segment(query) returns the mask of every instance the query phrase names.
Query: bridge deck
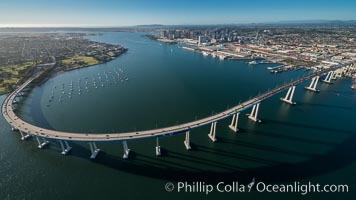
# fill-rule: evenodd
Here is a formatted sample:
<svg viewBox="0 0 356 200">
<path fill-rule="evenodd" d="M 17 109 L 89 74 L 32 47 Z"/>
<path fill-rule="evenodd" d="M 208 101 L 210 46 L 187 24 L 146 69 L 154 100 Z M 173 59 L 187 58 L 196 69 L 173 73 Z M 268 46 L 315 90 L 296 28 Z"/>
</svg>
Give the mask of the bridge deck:
<svg viewBox="0 0 356 200">
<path fill-rule="evenodd" d="M 337 65 L 309 75 L 308 75 L 284 85 L 264 93 L 244 102 L 224 111 L 208 117 L 194 121 L 178 125 L 168 127 L 142 131 L 119 133 L 75 133 L 52 130 L 47 129 L 32 125 L 33 124 L 28 123 L 17 117 L 13 110 L 12 105 L 17 95 L 34 80 L 42 74 L 40 73 L 28 80 L 9 95 L 2 104 L 2 113 L 6 121 L 14 128 L 29 134 L 47 138 L 63 140 L 84 141 L 114 141 L 136 139 L 161 136 L 184 132 L 191 129 L 209 124 L 213 122 L 221 120 L 239 112 L 243 111 L 260 102 L 292 86 L 300 83 L 311 78 L 344 66 L 340 65 Z"/>
</svg>

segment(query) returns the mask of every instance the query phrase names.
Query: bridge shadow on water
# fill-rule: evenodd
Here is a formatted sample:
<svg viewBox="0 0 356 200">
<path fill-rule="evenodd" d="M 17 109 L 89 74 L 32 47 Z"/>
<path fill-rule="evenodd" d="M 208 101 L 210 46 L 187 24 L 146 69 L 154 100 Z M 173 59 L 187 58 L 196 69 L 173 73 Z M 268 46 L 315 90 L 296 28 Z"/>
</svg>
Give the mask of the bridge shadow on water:
<svg viewBox="0 0 356 200">
<path fill-rule="evenodd" d="M 334 171 L 350 164 L 356 160 L 356 134 L 350 134 L 348 138 L 340 143 L 325 142 L 312 139 L 299 138 L 295 136 L 288 136 L 270 132 L 265 132 L 243 129 L 240 134 L 253 134 L 273 137 L 306 142 L 312 144 L 331 146 L 331 149 L 323 153 L 301 152 L 262 143 L 255 143 L 243 141 L 226 137 L 219 137 L 218 142 L 221 146 L 210 146 L 191 143 L 192 151 L 186 154 L 174 150 L 174 147 L 169 149 L 162 148 L 162 156 L 158 157 L 132 151 L 128 160 L 124 160 L 121 156 L 110 154 L 102 151 L 95 160 L 92 160 L 93 163 L 124 172 L 142 176 L 170 181 L 204 181 L 210 183 L 236 181 L 243 183 L 249 183 L 254 176 L 258 180 L 273 183 L 279 182 L 294 181 L 321 175 Z M 300 162 L 292 163 L 270 159 L 262 155 L 256 156 L 229 150 L 223 147 L 223 145 L 235 145 L 241 147 L 253 148 L 263 152 L 271 152 L 285 155 L 306 157 L 306 159 Z M 73 149 L 78 149 L 73 151 L 71 155 L 88 159 L 89 150 L 78 144 L 73 143 Z M 260 167 L 250 168 L 239 164 L 239 162 L 229 162 L 230 159 L 241 161 L 253 162 L 261 164 Z M 352 133 L 349 131 L 327 129 L 328 131 L 342 131 L 346 133 Z M 269 119 L 268 123 L 280 123 Z M 300 124 L 291 123 L 290 126 L 299 126 Z M 313 128 L 326 129 L 321 127 L 311 127 Z M 215 170 L 208 169 L 213 166 Z M 210 155 L 205 157 L 201 155 Z"/>
<path fill-rule="evenodd" d="M 316 139 L 305 138 L 290 134 L 292 135 L 283 134 L 271 131 L 263 131 L 248 129 L 240 129 L 240 132 L 244 133 L 255 134 L 261 136 L 271 137 L 279 139 L 284 139 L 301 142 L 312 144 L 321 145 L 329 145 L 331 146 L 336 144 L 335 142 L 323 141 Z M 263 123 L 269 123 L 267 122 L 264 119 Z"/>
<path fill-rule="evenodd" d="M 314 103 L 302 102 L 296 102 L 298 103 L 294 106 L 311 106 L 315 107 L 315 106 L 319 107 L 328 108 L 333 108 L 347 110 L 356 110 L 356 107 L 342 106 L 337 105 L 325 104 Z"/>
<path fill-rule="evenodd" d="M 287 121 L 283 121 L 266 119 L 262 119 L 263 123 L 266 123 L 277 124 L 280 126 L 287 126 L 296 128 L 300 128 L 315 129 L 320 131 L 324 131 L 338 133 L 352 134 L 356 134 L 356 132 L 355 131 L 338 129 L 321 126 L 314 125 L 310 125 L 301 123 Z"/>
<path fill-rule="evenodd" d="M 141 153 L 133 148 L 131 152 L 129 160 L 124 160 L 121 155 L 115 155 L 101 151 L 96 159 L 91 161 L 95 164 L 124 172 L 142 176 L 170 181 L 203 181 L 211 183 L 223 181 L 227 182 L 236 181 L 247 183 L 254 177 L 258 180 L 268 183 L 283 182 L 299 180 L 321 175 L 334 171 L 350 164 L 356 160 L 356 135 L 354 131 L 324 127 L 326 126 L 310 125 L 301 123 L 280 121 L 269 119 L 262 119 L 263 123 L 296 128 L 304 128 L 315 130 L 322 132 L 341 133 L 345 134 L 349 137 L 340 143 L 331 141 L 322 140 L 315 138 L 302 137 L 298 135 L 286 134 L 271 130 L 269 131 L 263 131 L 252 129 L 240 129 L 239 135 L 248 134 L 258 137 L 262 137 L 303 143 L 313 145 L 326 145 L 331 149 L 322 153 L 312 151 L 299 151 L 296 149 L 286 148 L 274 145 L 267 142 L 256 141 L 248 139 L 244 140 L 238 137 L 229 137 L 225 135 L 226 133 L 219 133 L 217 145 L 213 145 L 201 144 L 195 141 L 191 143 L 192 151 L 184 153 L 177 151 L 175 147 L 162 148 L 162 156 L 158 157 Z M 71 143 L 73 150 L 69 156 L 79 157 L 88 160 L 89 154 L 89 149 L 77 143 Z M 285 161 L 264 156 L 262 152 L 279 155 L 300 157 L 307 158 L 299 162 L 292 163 Z M 334 105 L 315 104 L 303 102 L 298 102 L 298 104 L 348 110 L 355 110 L 356 107 L 350 107 Z M 262 153 L 262 155 L 249 154 L 245 152 L 240 152 L 238 148 L 253 149 Z M 259 167 L 251 167 L 241 164 L 242 162 L 251 163 L 257 163 Z M 60 149 L 58 142 L 53 142 L 50 148 Z M 232 150 L 224 146 L 233 146 Z"/>
</svg>

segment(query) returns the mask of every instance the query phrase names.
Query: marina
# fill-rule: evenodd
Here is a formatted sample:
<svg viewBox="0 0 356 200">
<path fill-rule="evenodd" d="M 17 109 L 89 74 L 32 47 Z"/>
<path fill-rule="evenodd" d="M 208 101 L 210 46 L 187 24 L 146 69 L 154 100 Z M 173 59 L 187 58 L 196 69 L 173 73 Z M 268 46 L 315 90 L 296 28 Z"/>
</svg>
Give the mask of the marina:
<svg viewBox="0 0 356 200">
<path fill-rule="evenodd" d="M 82 77 L 77 80 L 70 80 L 69 84 L 65 83 L 53 86 L 52 91 L 51 89 L 51 94 L 48 98 L 48 102 L 46 107 L 50 107 L 52 103 L 56 103 L 56 102 L 60 103 L 67 102 L 78 95 L 78 96 L 87 95 L 91 94 L 93 89 L 98 89 L 103 88 L 107 85 L 118 86 L 130 80 L 126 75 L 123 69 L 119 67 L 115 67 L 112 71 L 104 71 L 102 74 L 98 73 L 92 77 Z M 62 88 L 58 91 L 57 88 Z M 76 82 L 76 84 L 73 83 Z"/>
</svg>

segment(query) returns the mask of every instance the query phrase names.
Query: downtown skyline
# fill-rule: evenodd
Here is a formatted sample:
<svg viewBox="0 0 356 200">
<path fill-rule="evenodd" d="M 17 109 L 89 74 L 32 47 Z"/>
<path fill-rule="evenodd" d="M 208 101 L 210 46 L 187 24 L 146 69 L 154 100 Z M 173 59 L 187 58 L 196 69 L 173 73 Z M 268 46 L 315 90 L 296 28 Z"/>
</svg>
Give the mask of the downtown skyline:
<svg viewBox="0 0 356 200">
<path fill-rule="evenodd" d="M 156 24 L 170 25 L 219 24 L 270 23 L 283 21 L 316 20 L 356 20 L 356 14 L 354 10 L 356 7 L 356 2 L 350 1 L 345 1 L 341 3 L 334 1 L 328 1 L 328 2 L 317 0 L 311 2 L 304 0 L 292 2 L 276 0 L 272 1 L 253 0 L 251 1 L 232 1 L 228 0 L 222 1 L 195 1 L 193 2 L 184 0 L 177 2 L 157 0 L 153 1 L 146 1 L 140 0 L 132 2 L 107 0 L 103 1 L 87 0 L 71 1 L 67 0 L 61 1 L 28 0 L 29 1 L 17 0 L 10 1 L 6 0 L 0 2 L 0 27 L 55 27 L 59 26 L 76 27 L 111 27 Z"/>
</svg>

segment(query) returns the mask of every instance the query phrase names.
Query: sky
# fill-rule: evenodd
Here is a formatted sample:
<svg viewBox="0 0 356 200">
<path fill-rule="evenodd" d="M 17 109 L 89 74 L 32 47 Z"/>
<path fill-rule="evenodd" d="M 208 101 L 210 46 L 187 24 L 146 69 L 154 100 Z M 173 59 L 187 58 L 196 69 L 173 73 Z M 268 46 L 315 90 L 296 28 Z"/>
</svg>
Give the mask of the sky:
<svg viewBox="0 0 356 200">
<path fill-rule="evenodd" d="M 13 26 L 83 26 L 98 26 L 102 27 L 121 26 L 152 24 L 177 25 L 206 24 L 260 23 L 296 20 L 356 20 L 356 0 L 243 0 L 144 0 L 0 0 L 0 26 L 4 27 Z"/>
</svg>

